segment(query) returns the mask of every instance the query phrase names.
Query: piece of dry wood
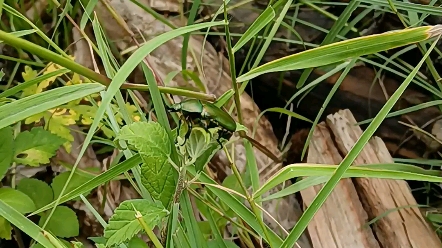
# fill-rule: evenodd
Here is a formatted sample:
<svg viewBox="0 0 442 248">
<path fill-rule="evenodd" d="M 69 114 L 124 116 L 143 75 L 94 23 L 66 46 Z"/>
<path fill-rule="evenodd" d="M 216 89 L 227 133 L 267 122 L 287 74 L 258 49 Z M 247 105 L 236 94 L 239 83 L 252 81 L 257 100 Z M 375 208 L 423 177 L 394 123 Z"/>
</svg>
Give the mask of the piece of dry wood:
<svg viewBox="0 0 442 248">
<path fill-rule="evenodd" d="M 190 71 L 197 72 L 204 70 L 205 77 L 199 73 L 200 78 L 207 88 L 207 92 L 219 96 L 232 87 L 226 60 L 223 56 L 219 56 L 216 51 L 208 42 L 202 50 L 203 36 L 192 35 L 189 40 L 189 46 L 186 69 Z M 144 39 L 149 40 L 172 29 L 159 21 L 129 0 L 108 0 L 107 2 L 114 12 L 121 16 L 133 33 L 141 33 Z M 155 50 L 149 55 L 148 60 L 159 77 L 164 79 L 169 73 L 181 70 L 181 55 L 183 43 L 183 38 L 179 37 L 164 44 Z M 301 214 L 301 207 L 294 196 L 290 196 L 283 199 L 268 201 L 263 204 L 264 209 L 268 212 L 286 229 L 292 228 Z M 100 2 L 96 5 L 95 10 L 106 32 L 121 51 L 133 45 L 128 34 L 111 15 L 107 8 Z M 275 154 L 280 155 L 277 146 L 277 140 L 267 119 L 263 116 L 258 123 L 254 138 Z M 244 93 L 241 96 L 241 108 L 244 118 L 244 125 L 251 130 L 255 121 L 259 115 L 260 110 L 248 94 Z M 256 162 L 261 173 L 261 183 L 283 166 L 280 164 L 272 165 L 272 160 L 254 147 Z M 235 164 L 240 168 L 244 168 L 247 164 L 243 142 L 239 141 L 235 146 Z M 169 82 L 168 86 L 188 87 L 189 83 L 179 73 Z M 225 167 L 229 168 L 230 163 L 223 152 L 219 152 L 212 162 L 219 163 L 219 168 Z M 188 21 L 183 18 L 182 20 L 170 17 L 169 20 L 177 26 L 185 26 Z M 280 232 L 279 227 L 265 214 L 265 220 L 275 231 Z M 303 243 L 302 247 L 309 247 L 307 239 L 304 235 L 300 241 Z M 149 6 L 150 2 L 146 0 L 139 0 L 141 4 Z M 203 63 L 200 65 L 201 51 L 203 50 Z M 273 192 L 277 191 L 281 188 L 276 187 Z M 140 43 L 144 42 L 140 38 Z M 191 81 L 189 85 L 194 85 Z"/>
<path fill-rule="evenodd" d="M 373 230 L 382 247 L 399 247 L 403 248 L 412 247 L 441 247 L 442 245 L 435 232 L 430 226 L 422 215 L 418 208 L 409 206 L 416 206 L 417 204 L 406 181 L 402 180 L 379 179 L 373 178 L 357 178 L 353 180 L 355 184 L 357 192 L 370 219 L 376 218 L 390 210 L 397 209 L 377 221 L 373 225 Z M 342 110 L 337 113 L 327 117 L 326 122 L 331 129 L 338 147 L 342 154 L 346 154 L 350 151 L 362 133 L 360 127 L 355 125 L 356 121 L 349 110 Z M 375 137 L 366 145 L 353 164 L 359 165 L 364 164 L 389 163 L 393 162 L 392 158 L 388 152 L 385 145 L 380 138 Z"/>
<path fill-rule="evenodd" d="M 363 208 L 351 179 L 342 179 L 335 188 L 324 204 L 319 210 L 310 223 L 308 229 L 311 239 L 313 247 L 318 248 L 373 248 L 380 247 L 370 227 L 366 228 L 361 227 L 368 221 L 368 216 Z M 307 162 L 321 164 L 338 164 L 343 160 L 334 144 L 326 124 L 323 122 L 316 126 L 309 147 Z M 309 206 L 323 186 L 323 184 L 304 189 L 300 192 L 305 205 Z"/>
</svg>

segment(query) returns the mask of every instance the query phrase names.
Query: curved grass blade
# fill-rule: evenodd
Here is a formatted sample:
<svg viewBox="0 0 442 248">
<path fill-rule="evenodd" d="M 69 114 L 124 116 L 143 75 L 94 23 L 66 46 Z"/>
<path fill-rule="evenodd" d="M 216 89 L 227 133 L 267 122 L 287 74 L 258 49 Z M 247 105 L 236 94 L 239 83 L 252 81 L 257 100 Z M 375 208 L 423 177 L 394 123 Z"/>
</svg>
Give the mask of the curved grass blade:
<svg viewBox="0 0 442 248">
<path fill-rule="evenodd" d="M 281 190 L 276 193 L 269 195 L 260 201 L 267 201 L 284 197 L 301 191 L 309 187 L 323 183 L 327 181 L 331 177 L 327 176 L 321 176 L 317 177 L 308 177 L 301 180 Z M 418 174 L 434 176 L 440 176 L 440 170 L 426 170 L 419 167 L 407 164 L 394 163 L 392 164 L 378 164 L 362 165 L 358 165 L 358 167 L 366 168 L 371 169 L 385 169 L 400 172 L 408 172 Z"/>
<path fill-rule="evenodd" d="M 104 90 L 104 86 L 97 83 L 88 83 L 62 87 L 50 90 L 23 98 L 19 100 L 0 106 L 0 129 L 27 118 L 31 116 L 56 107 L 66 103 L 89 95 Z"/>
<path fill-rule="evenodd" d="M 440 34 L 441 24 L 434 26 L 426 26 L 395 31 L 355 38 L 319 47 L 281 58 L 267 63 L 253 69 L 237 78 L 238 83 L 250 80 L 260 75 L 272 72 L 276 72 L 294 70 L 322 66 L 342 61 L 348 59 L 375 53 L 427 40 Z"/>
<path fill-rule="evenodd" d="M 51 234 L 46 232 L 46 235 L 51 237 L 48 240 L 43 234 L 44 230 L 28 219 L 13 208 L 1 200 L 0 201 L 0 216 L 4 217 L 8 221 L 42 245 L 48 248 L 54 248 L 65 247 L 58 244 L 57 245 L 53 244 L 50 240 L 56 241 L 56 238 Z"/>
<path fill-rule="evenodd" d="M 273 176 L 259 189 L 253 194 L 253 198 L 256 198 L 278 185 L 292 178 L 308 176 L 317 177 L 323 177 L 327 178 L 334 173 L 338 166 L 336 165 L 310 164 L 291 164 L 293 165 L 286 166 Z M 342 178 L 364 177 L 369 178 L 380 178 L 385 179 L 406 180 L 420 181 L 435 182 L 442 182 L 442 177 L 429 174 L 430 173 L 420 173 L 416 170 L 408 169 L 401 171 L 389 169 L 376 168 L 383 166 L 380 164 L 377 166 L 352 166 L 343 174 Z M 314 183 L 322 183 L 326 181 L 317 181 Z"/>
</svg>

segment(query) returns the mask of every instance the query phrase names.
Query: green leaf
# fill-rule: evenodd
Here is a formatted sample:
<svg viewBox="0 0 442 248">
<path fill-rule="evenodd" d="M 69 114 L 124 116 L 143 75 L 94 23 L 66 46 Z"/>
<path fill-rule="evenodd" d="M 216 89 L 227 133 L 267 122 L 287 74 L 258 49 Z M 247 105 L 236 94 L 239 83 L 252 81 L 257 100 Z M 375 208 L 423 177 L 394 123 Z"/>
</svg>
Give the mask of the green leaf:
<svg viewBox="0 0 442 248">
<path fill-rule="evenodd" d="M 426 40 L 439 35 L 440 31 L 438 26 L 424 26 L 422 27 L 412 28 L 365 36 L 338 42 L 305 51 L 288 56 L 269 62 L 251 70 L 237 78 L 237 82 L 243 82 L 254 78 L 260 75 L 268 73 L 318 67 L 357 57 L 387 50 Z"/>
<path fill-rule="evenodd" d="M 77 236 L 79 235 L 79 223 L 76 214 L 73 210 L 66 206 L 57 206 L 52 216 L 48 222 L 45 229 L 50 232 L 59 237 L 65 237 L 65 238 Z M 42 216 L 39 221 L 39 226 L 42 226 L 45 222 L 49 213 L 48 212 Z"/>
<path fill-rule="evenodd" d="M 140 238 L 136 236 L 134 236 L 128 243 L 127 247 L 130 248 L 148 248 L 148 246 L 145 241 Z"/>
<path fill-rule="evenodd" d="M 95 83 L 88 83 L 86 84 L 82 84 L 60 87 L 37 94 L 29 96 L 13 102 L 0 106 L 0 129 L 25 119 L 31 116 L 56 107 L 71 101 L 82 98 L 91 94 L 104 90 L 105 86 Z"/>
<path fill-rule="evenodd" d="M 168 211 L 158 204 L 152 203 L 144 199 L 136 199 L 132 200 L 128 200 L 121 203 L 119 207 L 115 209 L 114 214 L 110 219 L 108 224 L 105 228 L 104 233 L 104 237 L 108 239 L 106 245 L 108 247 L 117 244 L 119 244 L 131 238 L 139 232 L 142 228 L 138 220 L 135 216 L 138 210 L 141 214 L 143 219 L 147 225 L 149 227 L 153 229 L 161 220 L 164 217 L 168 214 Z"/>
<path fill-rule="evenodd" d="M 136 122 L 123 127 L 117 137 L 117 139 L 126 140 L 128 144 L 138 151 L 144 163 L 141 166 L 141 170 L 142 182 L 153 198 L 162 202 L 167 209 L 175 190 L 174 169 L 168 159 L 171 153 L 171 143 L 165 130 L 159 123 L 153 122 Z"/>
<path fill-rule="evenodd" d="M 30 198 L 25 194 L 17 190 L 10 188 L 0 188 L 0 200 L 1 200 L 18 211 L 19 212 L 23 214 L 31 212 L 35 210 L 36 208 L 34 203 L 31 198 Z"/>
<path fill-rule="evenodd" d="M 65 184 L 69 176 L 70 172 L 71 171 L 67 171 L 60 174 L 54 178 L 51 184 L 52 189 L 54 193 L 54 199 L 58 198 L 61 192 L 61 191 Z M 75 173 L 72 177 L 65 191 L 65 192 L 69 192 L 78 187 L 84 184 L 90 180 L 90 178 L 80 175 L 82 174 Z M 87 195 L 90 192 L 88 191 L 84 192 L 82 193 Z"/>
<path fill-rule="evenodd" d="M 55 135 L 50 132 L 45 130 L 41 127 L 31 128 L 31 131 L 26 131 L 22 132 L 16 137 L 15 142 L 15 149 L 14 160 L 18 163 L 24 164 L 32 166 L 38 166 L 41 164 L 50 163 L 49 159 L 54 156 L 59 147 L 65 142 L 65 140 L 56 135 Z"/>
<path fill-rule="evenodd" d="M 11 127 L 7 127 L 0 130 L 0 181 L 1 181 L 12 163 L 13 158 L 14 154 L 13 131 Z"/>
<path fill-rule="evenodd" d="M 32 199 L 37 209 L 42 207 L 52 202 L 53 198 L 53 192 L 50 186 L 44 182 L 40 180 L 32 178 L 25 178 L 21 179 L 17 186 L 17 190 L 18 190 L 24 193 Z"/>
<path fill-rule="evenodd" d="M 184 146 L 181 147 L 185 148 L 180 152 L 185 156 L 189 156 L 194 162 L 195 167 L 197 172 L 201 172 L 211 159 L 216 153 L 219 149 L 219 145 L 215 139 L 217 129 L 210 129 L 211 133 L 207 132 L 207 131 L 200 127 L 193 127 L 190 135 Z M 184 132 L 180 129 L 180 136 Z M 183 127 L 187 125 L 182 125 Z"/>
<path fill-rule="evenodd" d="M 12 227 L 10 223 L 4 217 L 0 216 L 0 239 L 12 240 L 11 239 L 11 237 Z"/>
</svg>

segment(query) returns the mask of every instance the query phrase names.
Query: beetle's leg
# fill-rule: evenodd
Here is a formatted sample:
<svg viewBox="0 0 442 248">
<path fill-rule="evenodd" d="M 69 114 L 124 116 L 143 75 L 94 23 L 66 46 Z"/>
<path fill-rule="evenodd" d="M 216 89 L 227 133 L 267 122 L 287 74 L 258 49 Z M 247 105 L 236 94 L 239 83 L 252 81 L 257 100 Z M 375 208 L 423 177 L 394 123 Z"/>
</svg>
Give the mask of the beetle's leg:
<svg viewBox="0 0 442 248">
<path fill-rule="evenodd" d="M 189 120 L 187 119 L 189 118 L 186 118 L 186 122 L 188 126 L 188 129 L 185 135 L 184 140 L 184 145 L 186 142 L 190 137 L 192 129 L 192 124 L 191 122 L 193 121 Z"/>
<path fill-rule="evenodd" d="M 179 137 L 180 130 L 182 123 L 182 121 L 180 117 L 178 124 L 177 131 L 177 137 Z M 178 142 L 176 138 L 176 144 Z"/>
<path fill-rule="evenodd" d="M 223 145 L 220 140 L 221 138 L 220 134 L 217 139 L 217 143 L 220 145 L 220 149 L 223 149 Z"/>
</svg>

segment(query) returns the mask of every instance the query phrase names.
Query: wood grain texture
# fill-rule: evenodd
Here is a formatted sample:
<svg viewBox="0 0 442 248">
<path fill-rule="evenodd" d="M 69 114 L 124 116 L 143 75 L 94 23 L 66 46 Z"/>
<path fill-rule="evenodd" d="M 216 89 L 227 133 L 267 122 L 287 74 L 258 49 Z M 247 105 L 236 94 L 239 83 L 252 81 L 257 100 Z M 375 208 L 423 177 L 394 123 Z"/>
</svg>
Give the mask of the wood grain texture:
<svg viewBox="0 0 442 248">
<path fill-rule="evenodd" d="M 376 248 L 380 246 L 374 236 L 370 227 L 366 228 L 361 228 L 368 220 L 368 216 L 363 208 L 351 179 L 343 179 L 338 184 L 308 226 L 308 230 L 310 235 L 313 247 L 318 248 L 345 248 L 349 247 L 356 248 Z M 329 131 L 325 123 L 320 123 L 315 129 L 310 143 L 307 161 L 308 163 L 325 164 L 338 164 L 343 160 L 334 144 Z M 301 193 L 305 205 L 309 206 L 323 186 L 323 184 L 304 189 Z"/>
<path fill-rule="evenodd" d="M 357 178 L 353 180 L 357 191 L 365 209 L 370 219 L 383 215 L 386 211 L 402 207 L 406 207 L 392 212 L 377 221 L 373 226 L 373 230 L 382 247 L 399 247 L 403 248 L 412 247 L 441 247 L 442 245 L 435 232 L 425 220 L 418 208 L 409 206 L 417 205 L 415 200 L 406 181 L 402 180 L 394 180 L 370 178 Z M 356 121 L 349 110 L 342 110 L 337 113 L 327 117 L 326 122 L 332 131 L 339 150 L 344 154 L 348 153 L 361 135 L 362 131 L 358 126 L 354 125 Z M 365 147 L 355 161 L 355 165 L 380 163 L 385 162 L 389 163 L 393 162 L 392 158 L 388 152 L 385 145 L 380 138 L 374 137 Z"/>
</svg>

